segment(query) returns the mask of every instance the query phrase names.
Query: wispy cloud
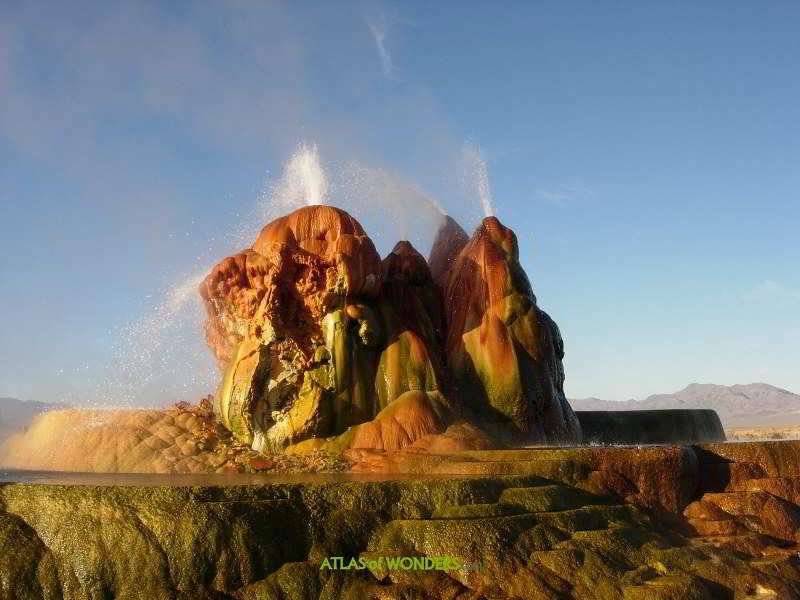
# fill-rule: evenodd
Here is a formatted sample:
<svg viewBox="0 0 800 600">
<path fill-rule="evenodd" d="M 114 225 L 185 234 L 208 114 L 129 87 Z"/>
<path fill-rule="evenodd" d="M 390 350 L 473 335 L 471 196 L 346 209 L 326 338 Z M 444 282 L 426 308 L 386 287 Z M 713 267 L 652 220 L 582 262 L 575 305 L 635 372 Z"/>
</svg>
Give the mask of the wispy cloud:
<svg viewBox="0 0 800 600">
<path fill-rule="evenodd" d="M 390 77 L 395 73 L 395 66 L 393 62 L 392 57 L 387 47 L 387 38 L 390 27 L 386 19 L 385 13 L 381 13 L 378 19 L 374 19 L 369 17 L 364 17 L 372 36 L 380 59 L 382 71 L 385 76 Z"/>
</svg>

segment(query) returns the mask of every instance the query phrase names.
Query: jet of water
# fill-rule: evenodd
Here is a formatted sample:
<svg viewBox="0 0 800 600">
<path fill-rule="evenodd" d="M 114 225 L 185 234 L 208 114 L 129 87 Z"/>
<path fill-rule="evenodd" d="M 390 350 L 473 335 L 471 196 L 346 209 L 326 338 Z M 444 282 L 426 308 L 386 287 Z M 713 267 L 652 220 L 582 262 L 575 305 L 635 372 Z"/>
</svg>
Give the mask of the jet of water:
<svg viewBox="0 0 800 600">
<path fill-rule="evenodd" d="M 467 177 L 477 193 L 485 217 L 494 216 L 495 212 L 493 207 L 487 167 L 483 154 L 479 145 L 475 141 L 468 140 L 464 145 L 463 154 L 466 172 Z"/>
<path fill-rule="evenodd" d="M 334 163 L 330 175 L 322 168 L 317 145 L 301 143 L 285 164 L 281 176 L 267 183 L 251 214 L 237 215 L 237 221 L 232 228 L 218 234 L 200 254 L 192 271 L 173 278 L 143 310 L 139 317 L 116 328 L 110 333 L 115 340 L 102 373 L 95 374 L 88 397 L 78 394 L 65 400 L 69 403 L 85 404 L 88 400 L 96 405 L 124 407 L 163 405 L 180 400 L 194 400 L 216 388 L 220 374 L 202 336 L 205 311 L 197 288 L 216 261 L 251 244 L 265 223 L 305 205 L 332 203 L 352 211 L 360 219 L 365 218 L 367 228 L 385 255 L 399 239 L 410 239 L 422 252 L 430 244 L 445 215 L 438 202 L 416 185 L 382 167 L 353 161 L 340 165 Z"/>
<path fill-rule="evenodd" d="M 311 206 L 325 204 L 327 198 L 328 186 L 326 174 L 321 164 L 317 145 L 303 142 L 298 147 L 285 166 L 284 173 L 279 183 L 275 195 L 288 205 L 303 204 Z"/>
</svg>

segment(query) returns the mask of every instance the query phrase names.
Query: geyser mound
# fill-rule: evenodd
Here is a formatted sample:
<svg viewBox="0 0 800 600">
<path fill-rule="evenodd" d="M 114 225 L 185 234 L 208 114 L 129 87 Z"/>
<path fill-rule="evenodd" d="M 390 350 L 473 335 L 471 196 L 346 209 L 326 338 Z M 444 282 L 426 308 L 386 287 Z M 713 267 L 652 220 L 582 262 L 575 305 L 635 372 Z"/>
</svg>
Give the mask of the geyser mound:
<svg viewBox="0 0 800 600">
<path fill-rule="evenodd" d="M 393 450 L 412 445 L 430 446 L 428 437 L 443 434 L 452 426 L 462 433 L 467 425 L 473 436 L 457 436 L 463 447 L 485 447 L 487 436 L 473 425 L 487 422 L 486 433 L 498 441 L 575 443 L 580 440 L 580 428 L 563 395 L 562 344 L 556 325 L 538 308 L 528 280 L 519 263 L 516 236 L 494 217 L 486 218 L 470 241 L 453 219 L 447 219 L 433 251 L 435 272 L 409 242 L 400 242 L 382 262 L 360 223 L 345 211 L 329 206 L 308 206 L 265 225 L 253 246 L 217 264 L 200 287 L 208 314 L 206 338 L 225 373 L 215 401 L 220 420 L 238 439 L 259 451 L 343 450 L 350 448 Z"/>
<path fill-rule="evenodd" d="M 517 238 L 512 230 L 503 226 L 496 217 L 486 217 L 478 227 L 473 236 L 457 255 L 447 273 L 444 295 L 447 333 L 445 344 L 446 357 L 461 399 L 495 434 L 508 435 L 523 442 L 573 443 L 581 438 L 580 426 L 564 395 L 563 342 L 556 323 L 538 307 L 530 283 L 520 263 Z"/>
<path fill-rule="evenodd" d="M 200 289 L 207 310 L 206 339 L 223 369 L 231 359 L 232 350 L 248 335 L 248 328 L 253 320 L 268 321 L 281 328 L 290 328 L 286 337 L 300 344 L 298 348 L 307 357 L 311 344 L 311 339 L 298 339 L 322 334 L 316 324 L 346 295 L 376 296 L 379 291 L 382 271 L 380 258 L 374 246 L 357 221 L 340 209 L 324 206 L 302 207 L 287 216 L 276 219 L 263 228 L 252 247 L 225 259 L 216 265 L 201 284 Z M 262 331 L 252 331 L 253 337 L 259 338 L 270 333 Z M 270 314 L 255 315 L 259 309 Z"/>
<path fill-rule="evenodd" d="M 392 470 L 390 462 L 406 455 L 402 450 L 435 454 L 525 444 L 574 444 L 580 441 L 580 428 L 563 394 L 562 342 L 555 323 L 538 307 L 528 279 L 518 261 L 517 236 L 493 217 L 485 219 L 470 239 L 452 218 L 444 220 L 429 262 L 407 241 L 400 241 L 382 261 L 363 227 L 348 212 L 326 205 L 306 206 L 266 224 L 251 246 L 217 263 L 199 286 L 207 314 L 206 340 L 224 373 L 216 396 L 196 406 L 179 405 L 167 410 L 93 411 L 78 410 L 58 411 L 37 419 L 28 430 L 9 439 L 0 449 L 0 462 L 13 467 L 100 471 L 202 472 L 236 470 L 332 469 L 327 453 L 380 470 Z"/>
<path fill-rule="evenodd" d="M 469 241 L 469 237 L 462 227 L 450 216 L 446 216 L 436 235 L 429 257 L 429 265 L 432 276 L 441 290 L 446 289 L 449 272 L 456 258 Z"/>
</svg>

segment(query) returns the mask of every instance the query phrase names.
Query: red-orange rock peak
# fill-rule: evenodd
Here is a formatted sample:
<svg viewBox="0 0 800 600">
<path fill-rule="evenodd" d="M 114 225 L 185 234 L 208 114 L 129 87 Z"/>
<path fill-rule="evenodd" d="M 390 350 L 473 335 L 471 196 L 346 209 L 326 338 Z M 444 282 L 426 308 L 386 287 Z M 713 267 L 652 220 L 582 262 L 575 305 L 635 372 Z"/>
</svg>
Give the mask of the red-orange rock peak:
<svg viewBox="0 0 800 600">
<path fill-rule="evenodd" d="M 431 280 L 431 273 L 426 259 L 407 241 L 399 241 L 383 262 L 383 271 L 384 281 L 396 281 L 418 285 Z"/>
<path fill-rule="evenodd" d="M 293 253 L 300 251 L 322 260 L 326 264 L 336 266 L 343 265 L 347 276 L 348 295 L 375 297 L 379 293 L 381 284 L 381 260 L 372 242 L 356 219 L 344 210 L 332 206 L 316 205 L 301 208 L 266 225 L 260 233 L 253 246 L 253 250 L 265 256 L 278 256 L 284 248 Z"/>
<path fill-rule="evenodd" d="M 580 427 L 563 394 L 562 342 L 556 324 L 538 307 L 528 279 L 518 260 L 519 255 L 516 235 L 495 217 L 487 217 L 477 228 L 473 236 L 454 260 L 446 279 L 447 285 L 444 293 L 446 324 L 445 354 L 461 398 L 488 422 L 492 420 L 499 431 L 507 431 L 520 441 L 571 443 L 580 439 Z"/>
<path fill-rule="evenodd" d="M 430 253 L 428 260 L 432 277 L 443 292 L 446 287 L 447 283 L 447 277 L 455 259 L 470 239 L 463 228 L 450 216 L 446 216 L 444 222 L 439 228 Z"/>
<path fill-rule="evenodd" d="M 488 238 L 494 245 L 501 249 L 507 254 L 509 259 L 518 260 L 518 248 L 517 237 L 511 228 L 505 227 L 495 216 L 485 217 L 477 228 L 473 236 L 473 241 L 477 243 L 484 238 Z"/>
</svg>

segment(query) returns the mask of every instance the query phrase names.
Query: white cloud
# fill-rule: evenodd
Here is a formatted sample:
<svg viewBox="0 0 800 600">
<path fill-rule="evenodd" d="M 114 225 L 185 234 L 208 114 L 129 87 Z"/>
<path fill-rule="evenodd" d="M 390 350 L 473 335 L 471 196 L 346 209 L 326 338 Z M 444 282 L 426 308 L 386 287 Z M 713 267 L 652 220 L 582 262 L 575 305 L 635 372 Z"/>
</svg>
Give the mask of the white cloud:
<svg viewBox="0 0 800 600">
<path fill-rule="evenodd" d="M 0 82 L 4 91 L 0 98 L 0 129 L 18 150 L 34 157 L 63 161 L 94 154 L 87 162 L 108 156 L 108 124 L 144 119 L 160 119 L 198 134 L 203 140 L 231 149 L 264 148 L 265 141 L 282 149 L 293 146 L 297 129 L 313 124 L 306 64 L 306 50 L 280 2 L 242 3 L 233 8 L 193 6 L 177 19 L 154 4 L 121 3 L 103 6 L 68 5 L 0 11 Z M 94 146 L 81 153 L 69 150 L 74 143 Z"/>
</svg>

